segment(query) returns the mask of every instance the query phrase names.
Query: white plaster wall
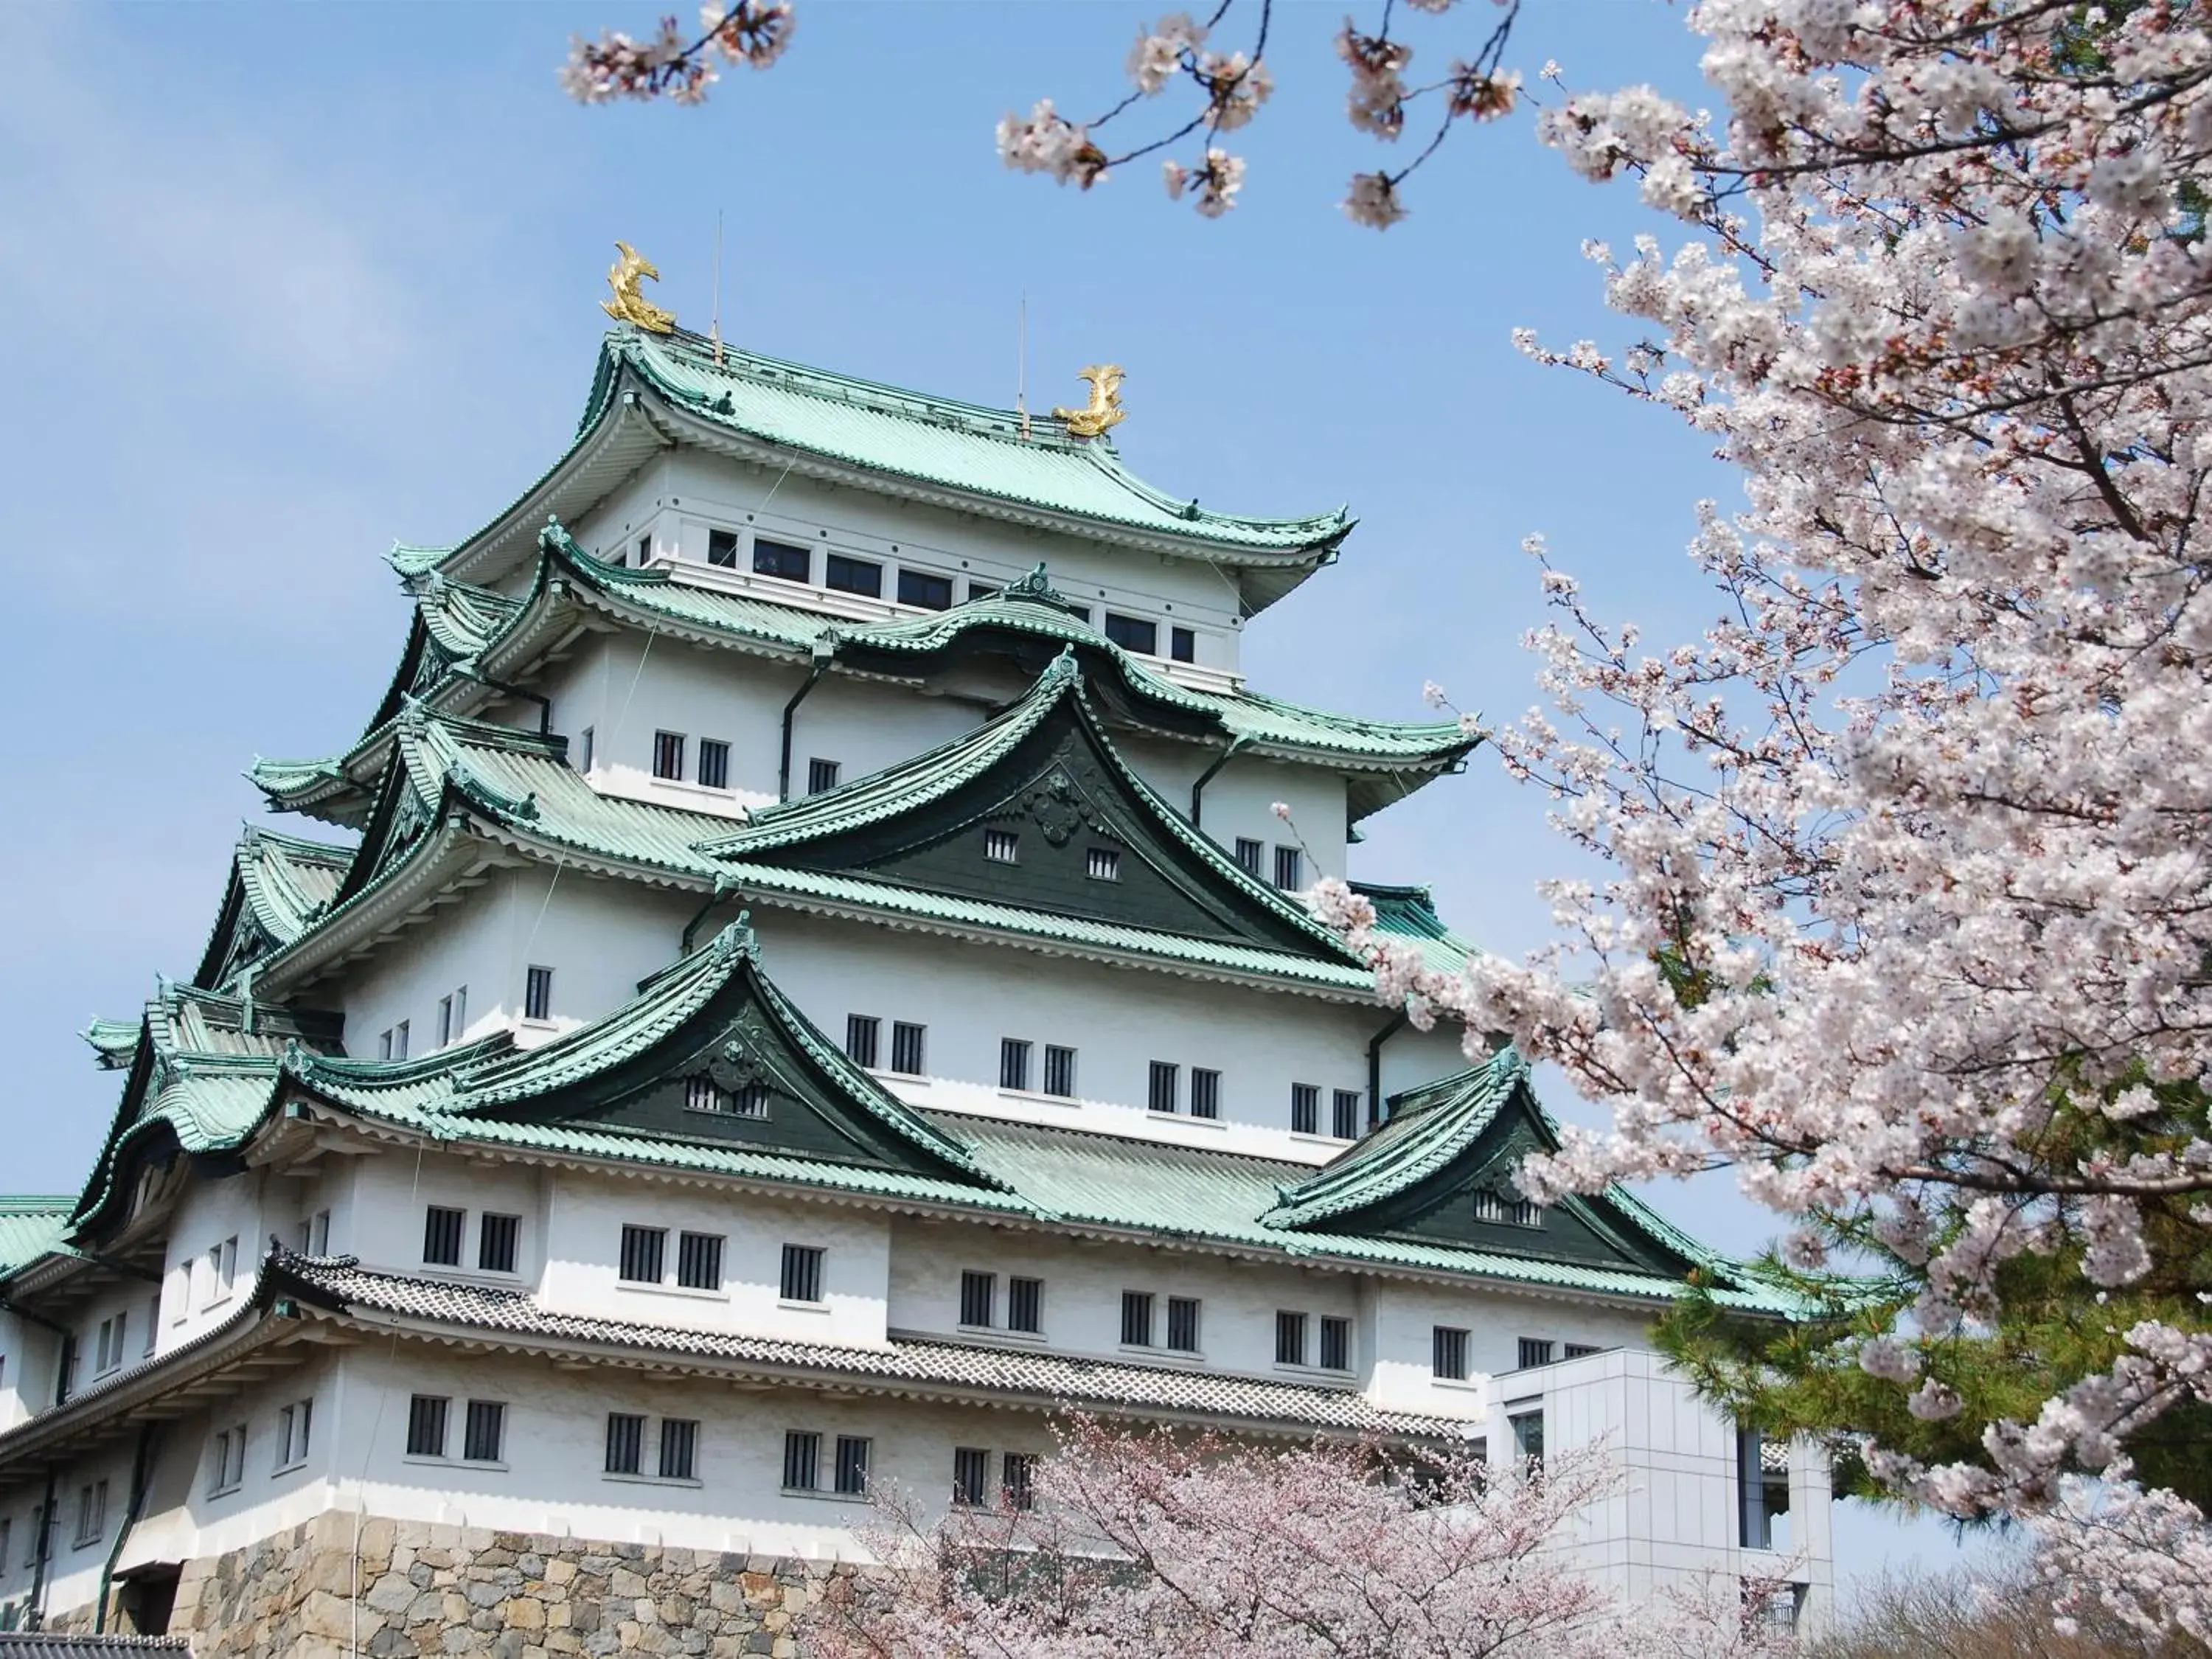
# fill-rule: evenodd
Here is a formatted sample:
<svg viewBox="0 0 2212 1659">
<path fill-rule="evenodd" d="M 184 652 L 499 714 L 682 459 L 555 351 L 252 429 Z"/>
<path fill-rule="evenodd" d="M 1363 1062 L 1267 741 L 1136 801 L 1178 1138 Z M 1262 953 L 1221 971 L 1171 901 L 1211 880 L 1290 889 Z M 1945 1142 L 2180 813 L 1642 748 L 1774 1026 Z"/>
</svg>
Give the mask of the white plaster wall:
<svg viewBox="0 0 2212 1659">
<path fill-rule="evenodd" d="M 272 1231 L 289 1232 L 295 1218 L 291 1188 L 287 1185 L 282 1205 L 267 1202 L 266 1182 L 259 1172 L 194 1179 L 183 1189 L 171 1218 L 162 1296 L 161 1351 L 193 1340 L 236 1315 L 240 1298 L 251 1290 L 258 1261 Z M 217 1283 L 206 1259 L 210 1248 L 233 1237 L 237 1240 L 235 1269 L 227 1286 Z"/>
<path fill-rule="evenodd" d="M 1273 883 L 1276 846 L 1302 846 L 1306 884 L 1321 877 L 1347 875 L 1346 788 L 1344 775 L 1324 768 L 1242 755 L 1232 758 L 1206 782 L 1200 799 L 1200 826 L 1231 857 L 1239 836 L 1260 841 L 1265 848 L 1260 878 Z M 1221 757 L 1219 750 L 1127 734 L 1116 740 L 1135 769 L 1180 811 L 1188 814 L 1193 784 Z M 1285 823 L 1272 811 L 1277 801 L 1290 806 L 1292 822 Z"/>
<path fill-rule="evenodd" d="M 1369 1391 L 1380 1403 L 1455 1416 L 1486 1418 L 1492 1389 L 1514 1389 L 1519 1338 L 1527 1337 L 1601 1347 L 1632 1347 L 1645 1341 L 1646 1315 L 1572 1299 L 1524 1297 L 1487 1287 L 1376 1279 L 1366 1301 L 1363 1352 L 1374 1357 Z M 1438 1325 L 1468 1330 L 1469 1380 L 1461 1382 L 1435 1377 L 1433 1334 Z"/>
<path fill-rule="evenodd" d="M 380 946 L 374 955 L 302 994 L 308 1003 L 337 1008 L 344 1017 L 343 1038 L 347 1052 L 355 1058 L 378 1059 L 380 1035 L 405 1019 L 409 1024 L 409 1055 L 418 1059 L 437 1049 L 438 1000 L 466 988 L 466 1020 L 454 1041 L 474 1040 L 513 1022 L 520 1014 L 521 987 L 519 975 L 509 973 L 510 942 L 518 923 L 514 873 L 495 869 L 483 884 Z"/>
<path fill-rule="evenodd" d="M 351 1183 L 345 1249 L 374 1269 L 517 1289 L 538 1284 L 546 1255 L 550 1176 L 523 1164 L 428 1150 L 418 1156 L 404 1152 L 358 1158 Z M 456 1268 L 426 1267 L 423 1259 L 426 1211 L 434 1206 L 465 1212 L 461 1264 Z M 520 1217 L 516 1271 L 510 1275 L 477 1271 L 480 1223 L 485 1212 Z"/>
<path fill-rule="evenodd" d="M 57 1334 L 7 1310 L 0 1309 L 0 1430 L 10 1427 L 48 1407 L 52 1402 L 60 1339 Z"/>
</svg>

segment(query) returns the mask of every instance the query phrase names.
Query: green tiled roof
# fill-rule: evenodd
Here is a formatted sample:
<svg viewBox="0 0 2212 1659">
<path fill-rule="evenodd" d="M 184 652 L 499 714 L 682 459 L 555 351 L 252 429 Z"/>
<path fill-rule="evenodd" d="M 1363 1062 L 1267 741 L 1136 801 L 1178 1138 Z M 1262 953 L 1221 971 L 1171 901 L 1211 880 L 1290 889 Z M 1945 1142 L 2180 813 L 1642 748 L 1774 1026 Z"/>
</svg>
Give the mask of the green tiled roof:
<svg viewBox="0 0 2212 1659">
<path fill-rule="evenodd" d="M 128 1064 L 137 1048 L 142 1027 L 139 1022 L 95 1018 L 79 1035 L 93 1048 L 101 1069 L 117 1069 Z"/>
<path fill-rule="evenodd" d="M 281 944 L 299 936 L 332 901 L 352 860 L 355 849 L 304 840 L 256 826 L 246 826 L 237 848 L 235 868 L 255 919 Z"/>
<path fill-rule="evenodd" d="M 1383 884 L 1354 881 L 1349 885 L 1370 900 L 1376 910 L 1377 932 L 1416 945 L 1431 970 L 1445 973 L 1459 973 L 1480 953 L 1474 944 L 1452 933 L 1438 915 L 1427 887 Z"/>
<path fill-rule="evenodd" d="M 0 1196 L 0 1278 L 60 1247 L 74 1200 L 67 1196 Z"/>
</svg>

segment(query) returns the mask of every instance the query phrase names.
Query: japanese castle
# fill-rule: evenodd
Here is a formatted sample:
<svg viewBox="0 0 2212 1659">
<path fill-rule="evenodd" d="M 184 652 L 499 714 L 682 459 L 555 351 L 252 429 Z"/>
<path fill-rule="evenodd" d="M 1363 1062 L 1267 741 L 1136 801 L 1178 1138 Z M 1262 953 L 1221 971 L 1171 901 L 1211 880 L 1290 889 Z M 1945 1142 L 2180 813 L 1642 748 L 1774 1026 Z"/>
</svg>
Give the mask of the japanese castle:
<svg viewBox="0 0 2212 1659">
<path fill-rule="evenodd" d="M 1814 1611 L 1832 1580 L 1825 1457 L 1737 1431 L 1647 1350 L 1647 1326 L 1696 1273 L 1741 1310 L 1784 1315 L 1766 1292 L 1622 1190 L 1539 1208 L 1510 1183 L 1517 1158 L 1557 1134 L 1510 1048 L 1470 1066 L 1454 1031 L 1417 1030 L 1297 895 L 1321 876 L 1348 878 L 1438 966 L 1469 955 L 1419 888 L 1357 880 L 1361 822 L 1462 767 L 1479 733 L 1329 714 L 1249 689 L 1238 665 L 1244 633 L 1340 555 L 1351 517 L 1233 517 L 1133 477 L 1113 447 L 1121 373 L 1094 368 L 1087 405 L 1030 417 L 783 362 L 679 329 L 638 295 L 624 268 L 574 441 L 514 501 L 459 544 L 390 551 L 414 611 L 388 687 L 330 758 L 254 762 L 250 780 L 289 827 L 243 830 L 199 962 L 85 1037 L 120 1088 L 111 1129 L 80 1193 L 0 1199 L 0 1627 L 183 1634 L 206 1655 L 792 1653 L 791 1624 L 886 1481 L 964 1505 L 1020 1505 L 1065 1409 L 1271 1439 L 1479 1440 L 1497 1463 L 1602 1437 L 1628 1474 L 1578 1547 L 1638 1595 L 1698 1576 L 1786 1574 Z"/>
</svg>

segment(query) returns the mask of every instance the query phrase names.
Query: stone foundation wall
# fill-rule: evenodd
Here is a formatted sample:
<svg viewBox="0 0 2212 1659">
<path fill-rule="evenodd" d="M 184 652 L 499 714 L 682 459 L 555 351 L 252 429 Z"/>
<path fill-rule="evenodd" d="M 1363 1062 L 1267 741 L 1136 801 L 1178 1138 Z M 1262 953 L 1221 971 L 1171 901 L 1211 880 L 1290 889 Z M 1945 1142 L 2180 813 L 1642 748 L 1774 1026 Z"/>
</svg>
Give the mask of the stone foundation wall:
<svg viewBox="0 0 2212 1659">
<path fill-rule="evenodd" d="M 196 1659 L 416 1659 L 416 1656 L 486 1656 L 488 1659 L 552 1659 L 553 1655 L 686 1655 L 708 1659 L 804 1659 L 793 1623 L 817 1597 L 852 1593 L 858 1573 L 848 1565 L 647 1545 L 618 1544 L 371 1518 L 361 1523 L 358 1578 L 354 1559 L 355 1517 L 331 1513 L 248 1547 L 185 1565 L 169 1631 L 191 1636 Z M 48 1620 L 52 1629 L 89 1627 L 89 1608 Z"/>
</svg>

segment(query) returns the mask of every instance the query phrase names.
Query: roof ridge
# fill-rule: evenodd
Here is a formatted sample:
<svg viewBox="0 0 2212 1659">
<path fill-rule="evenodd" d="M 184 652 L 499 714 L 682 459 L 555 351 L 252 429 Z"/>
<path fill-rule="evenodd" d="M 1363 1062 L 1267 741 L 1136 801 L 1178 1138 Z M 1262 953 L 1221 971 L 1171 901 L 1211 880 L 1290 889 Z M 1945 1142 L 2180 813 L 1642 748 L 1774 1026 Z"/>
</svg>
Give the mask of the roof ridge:
<svg viewBox="0 0 2212 1659">
<path fill-rule="evenodd" d="M 964 1113 L 954 1108 L 915 1108 L 931 1119 L 949 1115 L 969 1122 L 988 1124 L 994 1131 L 1011 1128 L 1054 1137 L 1099 1141 L 1122 1146 L 1136 1146 L 1151 1150 L 1188 1153 L 1206 1160 L 1226 1160 L 1297 1169 L 1311 1169 L 1296 1160 L 1225 1147 L 1189 1145 L 1070 1124 L 1046 1123 L 983 1113 Z"/>
</svg>

